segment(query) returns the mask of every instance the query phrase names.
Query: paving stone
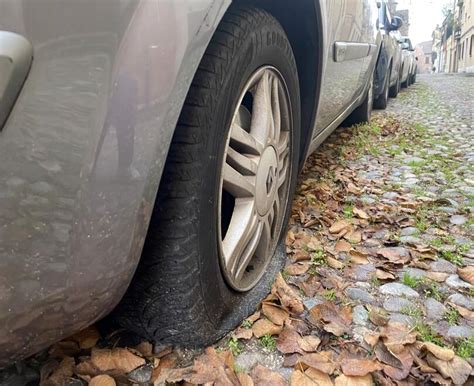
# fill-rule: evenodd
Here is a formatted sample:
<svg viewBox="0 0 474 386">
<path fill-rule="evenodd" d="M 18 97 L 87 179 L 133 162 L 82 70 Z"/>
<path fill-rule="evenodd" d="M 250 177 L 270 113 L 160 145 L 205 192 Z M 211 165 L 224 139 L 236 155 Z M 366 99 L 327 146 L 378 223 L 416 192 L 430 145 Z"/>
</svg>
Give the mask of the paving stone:
<svg viewBox="0 0 474 386">
<path fill-rule="evenodd" d="M 368 312 L 365 308 L 365 307 L 361 305 L 356 305 L 358 306 L 354 307 L 352 312 L 353 320 L 354 324 L 363 326 L 367 325 L 368 319 Z"/>
<path fill-rule="evenodd" d="M 386 192 L 382 195 L 382 199 L 383 198 L 391 200 L 393 200 L 400 196 L 399 195 L 397 192 Z"/>
<path fill-rule="evenodd" d="M 309 310 L 315 306 L 319 304 L 325 303 L 324 302 L 324 301 L 320 299 L 316 298 L 307 298 L 303 300 L 303 302 L 304 306 Z"/>
<path fill-rule="evenodd" d="M 474 331 L 472 328 L 465 326 L 450 326 L 448 329 L 447 333 L 445 334 L 445 338 L 449 340 L 457 340 L 469 338 L 473 336 L 474 336 Z"/>
<path fill-rule="evenodd" d="M 474 300 L 472 297 L 468 297 L 458 293 L 456 293 L 451 295 L 447 298 L 447 302 L 450 302 L 460 306 L 466 308 L 471 311 L 474 311 Z"/>
<path fill-rule="evenodd" d="M 448 277 L 445 282 L 449 286 L 456 289 L 469 289 L 474 288 L 474 286 L 466 282 L 459 278 L 460 277 L 456 274 Z"/>
<path fill-rule="evenodd" d="M 395 323 L 399 323 L 407 325 L 411 329 L 416 323 L 415 319 L 411 316 L 399 313 L 393 313 L 395 314 L 391 314 L 389 318 L 389 322 Z"/>
<path fill-rule="evenodd" d="M 419 297 L 419 294 L 411 288 L 403 284 L 399 283 L 389 283 L 382 285 L 379 289 L 379 291 L 383 294 L 387 295 L 400 296 L 404 296 L 412 298 Z"/>
<path fill-rule="evenodd" d="M 370 280 L 376 269 L 375 265 L 373 264 L 366 264 L 364 265 L 356 265 L 354 269 L 351 273 L 351 278 L 358 281 L 365 281 Z"/>
<path fill-rule="evenodd" d="M 400 242 L 404 244 L 422 244 L 422 240 L 420 238 L 412 236 L 401 236 L 400 238 Z"/>
<path fill-rule="evenodd" d="M 457 225 L 461 225 L 465 224 L 468 220 L 465 216 L 459 215 L 453 215 L 455 216 L 451 216 L 450 221 L 451 224 Z"/>
<path fill-rule="evenodd" d="M 431 298 L 427 298 L 425 301 L 425 305 L 426 315 L 427 319 L 434 320 L 441 320 L 447 310 L 447 308 L 440 302 L 435 299 Z"/>
<path fill-rule="evenodd" d="M 457 268 L 455 265 L 448 261 L 444 259 L 439 259 L 430 264 L 430 268 L 432 271 L 439 272 L 453 273 L 453 274 L 457 272 Z"/>
<path fill-rule="evenodd" d="M 350 287 L 345 290 L 347 296 L 354 300 L 357 300 L 366 303 L 372 304 L 376 302 L 376 299 L 370 293 L 365 290 L 358 288 Z"/>
<path fill-rule="evenodd" d="M 412 277 L 419 279 L 421 279 L 427 276 L 427 271 L 417 268 L 409 267 L 403 270 L 404 271 L 399 272 L 399 278 L 402 279 L 405 273 Z"/>
<path fill-rule="evenodd" d="M 400 232 L 400 236 L 411 236 L 419 234 L 419 230 L 417 228 L 413 227 L 405 227 L 407 228 L 402 228 Z"/>
<path fill-rule="evenodd" d="M 400 312 L 405 308 L 415 307 L 414 303 L 404 298 L 400 297 L 389 297 L 384 301 L 383 306 L 384 309 L 390 312 Z"/>
</svg>

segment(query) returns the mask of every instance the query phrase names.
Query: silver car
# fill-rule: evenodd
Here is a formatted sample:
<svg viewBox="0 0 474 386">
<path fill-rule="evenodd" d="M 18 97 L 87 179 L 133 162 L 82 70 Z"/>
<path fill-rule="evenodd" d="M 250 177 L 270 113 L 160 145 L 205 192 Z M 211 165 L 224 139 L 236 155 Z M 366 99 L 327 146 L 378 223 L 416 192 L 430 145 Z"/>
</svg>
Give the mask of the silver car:
<svg viewBox="0 0 474 386">
<path fill-rule="evenodd" d="M 373 100 L 373 76 L 381 41 L 376 0 L 283 1 L 174 0 L 0 0 L 0 367 L 31 354 L 105 316 L 141 336 L 155 341 L 205 345 L 220 337 L 251 312 L 267 290 L 284 257 L 282 240 L 299 169 L 305 160 L 344 119 L 356 122 L 369 121 Z"/>
</svg>

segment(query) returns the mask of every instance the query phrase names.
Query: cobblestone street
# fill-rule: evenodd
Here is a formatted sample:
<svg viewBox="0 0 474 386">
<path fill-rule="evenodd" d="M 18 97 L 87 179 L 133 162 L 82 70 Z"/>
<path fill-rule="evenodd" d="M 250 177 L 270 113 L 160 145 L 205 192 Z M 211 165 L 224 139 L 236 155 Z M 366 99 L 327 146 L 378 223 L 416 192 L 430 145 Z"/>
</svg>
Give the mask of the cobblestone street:
<svg viewBox="0 0 474 386">
<path fill-rule="evenodd" d="M 274 385 L 352 385 L 473 384 L 474 320 L 474 77 L 459 75 L 420 75 L 417 83 L 390 100 L 388 110 L 375 112 L 371 125 L 338 129 L 306 163 L 295 198 L 286 242 L 288 263 L 259 310 L 234 331 L 206 352 L 158 347 L 144 341 L 137 347 L 144 365 L 126 374 L 129 381 L 138 384 L 219 379 L 217 384 Z M 43 381 L 67 366 L 76 384 L 103 373 L 94 354 L 83 350 L 74 351 L 71 346 L 89 337 L 102 349 L 115 347 L 116 340 L 101 337 L 93 327 L 87 333 L 66 340 L 0 375 L 0 385 L 15 385 L 19 379 L 34 381 L 42 366 Z M 113 371 L 104 372 L 119 379 Z"/>
</svg>

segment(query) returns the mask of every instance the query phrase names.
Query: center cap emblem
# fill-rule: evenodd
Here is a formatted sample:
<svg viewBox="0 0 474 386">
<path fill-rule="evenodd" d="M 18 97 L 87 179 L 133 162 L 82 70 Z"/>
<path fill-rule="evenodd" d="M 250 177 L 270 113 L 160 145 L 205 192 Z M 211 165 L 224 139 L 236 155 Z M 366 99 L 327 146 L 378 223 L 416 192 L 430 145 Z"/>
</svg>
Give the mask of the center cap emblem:
<svg viewBox="0 0 474 386">
<path fill-rule="evenodd" d="M 275 176 L 275 169 L 272 165 L 269 169 L 268 175 L 267 177 L 266 186 L 267 194 L 270 194 L 273 184 Z"/>
</svg>

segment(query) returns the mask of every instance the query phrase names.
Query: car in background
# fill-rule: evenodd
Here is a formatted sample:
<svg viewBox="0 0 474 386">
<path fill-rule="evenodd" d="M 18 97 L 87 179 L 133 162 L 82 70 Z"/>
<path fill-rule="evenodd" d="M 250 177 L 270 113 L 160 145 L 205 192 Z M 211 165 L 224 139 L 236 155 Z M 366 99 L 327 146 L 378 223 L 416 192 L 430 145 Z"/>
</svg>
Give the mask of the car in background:
<svg viewBox="0 0 474 386">
<path fill-rule="evenodd" d="M 119 325 L 155 342 L 195 345 L 209 344 L 239 324 L 265 295 L 286 256 L 282 245 L 298 173 L 307 158 L 346 117 L 355 122 L 369 121 L 373 103 L 373 77 L 382 39 L 376 22 L 378 11 L 376 0 L 273 1 L 221 0 L 179 1 L 117 0 L 49 1 L 25 0 L 0 2 L 0 198 L 0 367 L 26 356 L 109 315 Z M 399 67 L 393 51 L 389 51 L 390 87 Z"/>
<path fill-rule="evenodd" d="M 416 82 L 417 62 L 413 46 L 409 37 L 404 36 L 400 36 L 398 39 L 400 45 L 402 49 L 402 54 L 403 60 L 402 71 L 401 86 L 405 88 Z"/>
<path fill-rule="evenodd" d="M 402 26 L 403 22 L 401 18 L 396 16 L 391 16 L 386 0 L 379 2 L 378 26 L 382 34 L 382 45 L 376 69 L 374 81 L 374 107 L 378 109 L 386 109 L 389 97 L 396 98 L 401 86 L 402 51 L 397 39 L 398 30 Z"/>
</svg>

